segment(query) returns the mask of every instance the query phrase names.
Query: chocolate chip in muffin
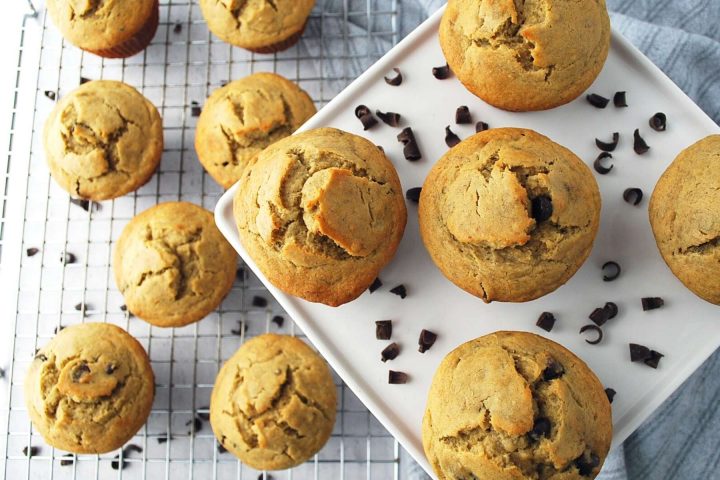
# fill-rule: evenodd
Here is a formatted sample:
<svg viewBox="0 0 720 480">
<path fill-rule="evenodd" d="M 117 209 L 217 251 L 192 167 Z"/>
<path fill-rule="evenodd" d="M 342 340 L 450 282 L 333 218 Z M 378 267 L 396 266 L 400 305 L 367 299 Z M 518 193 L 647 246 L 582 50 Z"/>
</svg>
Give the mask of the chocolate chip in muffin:
<svg viewBox="0 0 720 480">
<path fill-rule="evenodd" d="M 76 262 L 76 258 L 75 255 L 69 252 L 66 251 L 61 253 L 60 258 L 60 262 L 64 265 L 72 264 Z"/>
<path fill-rule="evenodd" d="M 618 313 L 618 306 L 613 302 L 606 302 L 606 303 L 603 308 L 605 310 L 607 317 L 608 320 L 612 319 L 616 317 Z"/>
<path fill-rule="evenodd" d="M 609 158 L 613 158 L 611 154 L 607 152 L 603 152 L 594 160 L 593 165 L 594 170 L 598 173 L 604 175 L 610 172 L 613 168 L 615 164 L 610 164 L 609 168 L 602 165 L 602 160 Z"/>
<path fill-rule="evenodd" d="M 88 365 L 84 362 L 82 362 L 73 370 L 72 377 L 72 381 L 75 383 L 79 383 L 85 375 L 89 374 L 91 371 Z"/>
<path fill-rule="evenodd" d="M 612 135 L 612 142 L 604 142 L 596 138 L 595 141 L 597 147 L 601 150 L 607 152 L 611 152 L 615 150 L 619 142 L 620 136 L 619 132 L 614 132 Z"/>
<path fill-rule="evenodd" d="M 613 98 L 613 102 L 616 108 L 617 107 L 627 107 L 626 92 L 624 91 L 619 91 L 617 92 L 616 92 Z"/>
<path fill-rule="evenodd" d="M 611 402 L 611 405 L 617 392 L 614 389 L 610 388 L 605 388 L 605 392 L 608 398 L 610 404 Z"/>
<path fill-rule="evenodd" d="M 605 109 L 609 102 L 609 99 L 594 93 L 586 95 L 587 101 L 593 106 L 600 109 Z"/>
<path fill-rule="evenodd" d="M 472 118 L 468 106 L 461 106 L 456 109 L 455 118 L 455 124 L 468 124 L 472 123 Z"/>
<path fill-rule="evenodd" d="M 543 437 L 548 437 L 551 431 L 551 424 L 549 419 L 545 417 L 540 417 L 535 420 L 532 430 L 528 433 L 532 439 L 536 441 Z"/>
<path fill-rule="evenodd" d="M 375 278 L 375 279 L 369 287 L 368 289 L 371 294 L 382 286 L 382 282 L 379 278 Z"/>
<path fill-rule="evenodd" d="M 75 454 L 70 453 L 66 453 L 68 454 L 63 455 L 63 459 L 60 460 L 60 466 L 69 466 L 73 464 L 75 460 L 74 455 Z"/>
<path fill-rule="evenodd" d="M 623 198 L 626 202 L 636 206 L 640 204 L 642 200 L 643 196 L 643 191 L 639 188 L 627 188 L 623 193 Z"/>
<path fill-rule="evenodd" d="M 586 452 L 574 461 L 575 466 L 578 468 L 580 475 L 585 476 L 589 476 L 593 473 L 594 469 L 600 465 L 600 460 L 598 456 L 594 453 L 590 452 Z"/>
<path fill-rule="evenodd" d="M 177 34 L 181 33 L 182 29 L 182 24 L 180 23 L 176 23 L 173 28 L 173 33 Z"/>
<path fill-rule="evenodd" d="M 424 353 L 432 347 L 437 339 L 437 334 L 429 330 L 423 329 L 420 333 L 418 342 L 419 346 L 418 350 L 420 353 Z"/>
<path fill-rule="evenodd" d="M 435 78 L 440 80 L 447 79 L 450 75 L 451 70 L 450 69 L 448 64 L 447 63 L 443 66 L 437 67 L 433 67 L 432 69 L 432 73 Z"/>
<path fill-rule="evenodd" d="M 649 348 L 643 345 L 631 343 L 629 345 L 630 356 L 631 362 L 644 361 L 649 358 L 650 358 L 651 354 Z"/>
<path fill-rule="evenodd" d="M 536 322 L 536 326 L 548 332 L 549 332 L 553 329 L 556 319 L 553 313 L 547 312 L 542 312 L 537 321 Z"/>
<path fill-rule="evenodd" d="M 263 308 L 267 307 L 268 303 L 267 299 L 261 296 L 254 295 L 252 301 L 252 306 L 254 307 Z"/>
<path fill-rule="evenodd" d="M 38 455 L 40 451 L 40 448 L 36 446 L 24 446 L 22 450 L 23 453 L 26 457 L 31 458 L 34 456 Z"/>
<path fill-rule="evenodd" d="M 420 194 L 421 196 L 422 187 L 414 187 L 407 190 L 405 195 L 406 199 L 411 201 L 415 203 L 419 203 Z"/>
<path fill-rule="evenodd" d="M 647 311 L 660 308 L 664 305 L 664 299 L 660 297 L 643 297 L 641 301 L 643 311 Z"/>
<path fill-rule="evenodd" d="M 47 90 L 46 91 L 45 89 L 44 94 L 48 99 L 55 101 L 57 96 L 55 91 Z"/>
<path fill-rule="evenodd" d="M 400 353 L 400 348 L 397 343 L 393 342 L 381 351 L 381 361 L 384 362 L 395 359 Z"/>
<path fill-rule="evenodd" d="M 451 130 L 449 126 L 445 126 L 445 142 L 448 147 L 451 148 L 455 146 L 461 142 L 460 138 L 453 132 Z"/>
<path fill-rule="evenodd" d="M 392 335 L 392 320 L 381 320 L 376 322 L 376 339 L 381 340 L 389 340 Z"/>
<path fill-rule="evenodd" d="M 31 257 L 35 255 L 39 252 L 39 249 L 35 247 L 30 247 L 32 248 L 27 248 L 26 252 L 26 256 Z"/>
<path fill-rule="evenodd" d="M 407 294 L 407 292 L 406 287 L 402 284 L 399 285 L 391 289 L 390 288 L 390 292 L 401 297 L 402 299 L 406 298 Z"/>
<path fill-rule="evenodd" d="M 667 118 L 665 114 L 661 112 L 657 112 L 649 119 L 649 124 L 652 129 L 659 132 L 665 131 L 667 127 Z"/>
<path fill-rule="evenodd" d="M 373 115 L 369 108 L 364 105 L 358 105 L 355 110 L 355 115 L 361 122 L 365 131 L 367 131 L 378 123 L 377 119 Z"/>
<path fill-rule="evenodd" d="M 282 328 L 284 324 L 284 317 L 279 315 L 275 315 L 271 320 L 271 322 L 275 324 L 278 328 Z"/>
<path fill-rule="evenodd" d="M 91 79 L 81 76 L 80 77 L 79 84 L 81 85 L 87 83 L 91 81 Z"/>
<path fill-rule="evenodd" d="M 481 121 L 478 121 L 475 126 L 475 129 L 476 133 L 481 133 L 479 132 L 485 131 L 489 129 L 489 124 L 485 122 Z"/>
<path fill-rule="evenodd" d="M 616 279 L 620 276 L 621 272 L 621 267 L 617 262 L 613 261 L 608 261 L 603 264 L 601 268 L 602 271 L 609 270 L 610 274 L 603 274 L 603 281 L 612 281 Z"/>
<path fill-rule="evenodd" d="M 657 369 L 660 359 L 665 356 L 664 355 L 654 350 L 650 350 L 650 354 L 649 358 L 643 359 L 644 363 L 652 368 Z"/>
<path fill-rule="evenodd" d="M 589 317 L 597 326 L 601 326 L 607 322 L 608 318 L 608 312 L 603 308 L 595 308 Z"/>
<path fill-rule="evenodd" d="M 105 372 L 106 374 L 110 375 L 114 373 L 117 367 L 116 366 L 114 363 L 109 363 L 106 365 Z"/>
<path fill-rule="evenodd" d="M 384 79 L 387 84 L 393 86 L 398 86 L 402 84 L 403 78 L 401 71 L 397 68 L 395 68 L 391 69 L 395 72 L 395 76 L 394 76 L 390 78 L 386 76 Z"/>
<path fill-rule="evenodd" d="M 406 373 L 398 371 L 389 370 L 388 381 L 389 384 L 403 384 L 407 383 L 409 377 Z"/>
<path fill-rule="evenodd" d="M 582 327 L 579 332 L 581 334 L 587 331 L 592 331 L 596 333 L 597 337 L 593 340 L 586 339 L 587 344 L 595 345 L 601 342 L 603 338 L 603 330 L 597 325 L 589 324 Z"/>
<path fill-rule="evenodd" d="M 553 210 L 552 199 L 548 196 L 542 195 L 532 199 L 531 203 L 532 211 L 532 217 L 536 220 L 537 224 L 547 220 L 552 216 Z"/>
<path fill-rule="evenodd" d="M 422 158 L 416 139 L 412 130 L 410 127 L 405 127 L 398 135 L 396 139 L 404 145 L 403 153 L 405 158 L 410 161 L 416 161 Z"/>
<path fill-rule="evenodd" d="M 564 370 L 563 366 L 554 359 L 550 359 L 546 367 L 543 372 L 543 381 L 550 381 L 559 378 L 564 374 Z"/>
<path fill-rule="evenodd" d="M 388 112 L 384 113 L 379 110 L 376 110 L 376 114 L 378 118 L 388 125 L 392 127 L 397 127 L 400 123 L 401 115 L 397 113 L 393 112 Z"/>
<path fill-rule="evenodd" d="M 640 136 L 639 129 L 635 129 L 633 136 L 634 140 L 633 141 L 633 148 L 635 152 L 639 155 L 645 154 L 650 148 L 642 137 Z"/>
</svg>

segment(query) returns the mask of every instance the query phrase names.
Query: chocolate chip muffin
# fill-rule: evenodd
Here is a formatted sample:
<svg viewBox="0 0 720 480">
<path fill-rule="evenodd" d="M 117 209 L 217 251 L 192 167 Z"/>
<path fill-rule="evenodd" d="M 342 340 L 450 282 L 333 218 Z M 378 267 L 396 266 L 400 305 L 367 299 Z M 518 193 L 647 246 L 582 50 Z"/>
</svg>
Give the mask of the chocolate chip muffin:
<svg viewBox="0 0 720 480">
<path fill-rule="evenodd" d="M 291 48 L 301 37 L 310 14 L 315 4 L 315 0 L 200 0 L 201 10 L 211 32 L 227 43 L 258 53 L 272 53 Z"/>
<path fill-rule="evenodd" d="M 612 424 L 610 404 L 601 383 L 585 363 L 559 344 L 533 334 L 521 332 L 497 332 L 462 344 L 446 356 L 436 371 L 430 389 L 422 427 L 422 439 L 425 452 L 439 480 L 464 479 L 487 479 L 582 480 L 597 476 L 609 450 L 612 436 Z"/>
<path fill-rule="evenodd" d="M 373 282 L 379 272 L 393 257 L 404 231 L 407 215 L 399 178 L 393 166 L 380 149 L 364 138 L 334 128 L 321 128 L 300 133 L 279 141 L 264 150 L 247 169 L 239 182 L 234 204 L 234 214 L 242 244 L 262 272 L 276 288 L 310 301 L 337 306 L 355 299 Z"/>
<path fill-rule="evenodd" d="M 419 220 L 422 239 L 433 260 L 445 276 L 461 288 L 487 302 L 498 301 L 522 302 L 535 299 L 555 290 L 573 276 L 589 255 L 599 224 L 601 202 L 598 186 L 588 167 L 570 151 L 536 132 L 524 129 L 503 128 L 485 131 L 470 137 L 447 152 L 433 167 L 425 181 L 419 203 Z"/>
<path fill-rule="evenodd" d="M 120 447 L 137 433 L 149 416 L 154 396 L 154 377 L 148 357 L 142 346 L 124 330 L 111 324 L 88 323 L 65 327 L 46 345 L 39 350 L 29 368 L 24 385 L 25 400 L 31 421 L 49 445 L 62 450 L 75 453 L 105 453 Z"/>
<path fill-rule="evenodd" d="M 323 447 L 332 433 L 336 412 L 336 391 L 329 368 L 323 359 L 299 339 L 285 335 L 265 334 L 245 342 L 220 370 L 212 392 L 210 408 L 210 421 L 214 432 L 220 443 L 244 463 L 257 470 L 277 470 L 290 468 L 308 460 Z"/>
<path fill-rule="evenodd" d="M 235 251 L 222 235 L 215 225 L 212 213 L 196 205 L 186 202 L 170 202 L 157 205 L 137 215 L 125 226 L 115 246 L 113 264 L 116 283 L 124 297 L 128 310 L 141 319 L 160 327 L 180 327 L 200 320 L 218 307 L 231 288 L 235 277 L 237 263 Z"/>
<path fill-rule="evenodd" d="M 74 197 L 98 201 L 116 198 L 138 189 L 150 179 L 159 164 L 163 148 L 163 131 L 161 118 L 153 104 L 132 87 L 122 82 L 106 80 L 98 80 L 85 83 L 61 99 L 51 113 L 45 123 L 43 140 L 47 163 L 53 179 Z"/>
<path fill-rule="evenodd" d="M 650 221 L 657 245 L 663 258 L 676 277 L 695 294 L 713 304 L 720 305 L 720 135 L 711 135 L 690 146 L 681 152 L 663 174 L 654 189 L 649 207 Z"/>
<path fill-rule="evenodd" d="M 555 0 L 495 1 L 483 0 L 449 0 L 440 25 L 440 44 L 450 67 L 467 89 L 491 105 L 510 111 L 544 110 L 564 104 L 574 99 L 590 86 L 602 69 L 608 54 L 610 42 L 610 23 L 604 0 L 581 0 L 572 2 Z"/>
<path fill-rule="evenodd" d="M 267 146 L 291 134 L 317 111 L 309 95 L 292 82 L 276 74 L 270 73 L 257 73 L 230 83 L 214 92 L 208 99 L 198 120 L 195 137 L 195 147 L 200 161 L 213 178 L 226 189 L 232 186 L 239 178 L 244 167 Z"/>
</svg>

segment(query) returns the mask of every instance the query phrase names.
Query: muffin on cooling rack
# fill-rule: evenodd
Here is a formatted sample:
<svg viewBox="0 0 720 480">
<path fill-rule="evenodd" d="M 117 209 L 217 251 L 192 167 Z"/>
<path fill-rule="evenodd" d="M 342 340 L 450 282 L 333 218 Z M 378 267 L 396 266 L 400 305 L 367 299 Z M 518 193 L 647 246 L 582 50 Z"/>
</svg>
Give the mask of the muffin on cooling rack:
<svg viewBox="0 0 720 480">
<path fill-rule="evenodd" d="M 154 378 L 149 359 L 141 344 L 124 330 L 111 324 L 87 323 L 67 327 L 59 332 L 50 342 L 38 351 L 27 373 L 24 385 L 25 400 L 31 421 L 49 445 L 72 453 L 104 453 L 119 448 L 137 433 L 148 418 L 154 398 Z"/>
<path fill-rule="evenodd" d="M 122 58 L 129 57 L 145 49 L 155 35 L 159 21 L 159 7 L 158 0 L 132 0 L 114 1 L 92 0 L 47 0 L 47 8 L 51 18 L 66 39 L 71 43 L 85 51 L 107 58 Z"/>
<path fill-rule="evenodd" d="M 125 226 L 115 246 L 113 265 L 116 283 L 125 300 L 128 310 L 138 317 L 154 325 L 162 327 L 180 327 L 200 320 L 218 307 L 231 288 L 235 277 L 237 258 L 235 251 L 222 235 L 215 224 L 212 213 L 196 205 L 186 202 L 169 202 L 157 205 L 137 215 Z"/>
<path fill-rule="evenodd" d="M 522 302 L 535 299 L 553 291 L 569 280 L 585 261 L 591 250 L 599 225 L 601 203 L 598 185 L 588 167 L 569 150 L 532 130 L 509 128 L 489 130 L 473 135 L 450 150 L 433 166 L 424 183 L 419 202 L 419 222 L 422 239 L 434 262 L 448 279 L 463 289 L 487 302 L 494 301 Z"/>
<path fill-rule="evenodd" d="M 85 83 L 62 98 L 55 107 L 45 122 L 43 141 L 46 158 L 51 175 L 56 182 L 73 197 L 98 201 L 116 198 L 138 189 L 148 181 L 158 167 L 163 149 L 163 136 L 162 119 L 153 104 L 132 87 L 122 82 L 106 80 L 98 80 Z"/>
<path fill-rule="evenodd" d="M 239 179 L 243 168 L 265 148 L 276 141 L 290 135 L 317 111 L 309 95 L 292 82 L 279 75 L 271 73 L 257 73 L 241 79 L 234 81 L 215 91 L 208 99 L 204 106 L 196 127 L 195 146 L 200 162 L 215 180 L 226 189 L 231 186 Z"/>
<path fill-rule="evenodd" d="M 277 470 L 290 468 L 308 460 L 323 447 L 332 433 L 336 414 L 336 391 L 330 370 L 324 360 L 302 341 L 294 337 L 274 334 L 265 334 L 246 341 L 223 366 L 218 374 L 212 393 L 210 407 L 210 422 L 215 435 L 222 446 L 235 455 L 244 463 L 257 470 Z"/>
<path fill-rule="evenodd" d="M 559 344 L 536 335 L 523 332 L 496 332 L 462 344 L 446 356 L 435 373 L 429 392 L 422 428 L 423 446 L 429 461 L 440 480 L 463 479 L 579 480 L 596 478 L 609 450 L 612 437 L 612 423 L 610 403 L 599 380 L 585 363 Z"/>
<path fill-rule="evenodd" d="M 227 43 L 258 53 L 271 53 L 287 49 L 294 45 L 302 36 L 309 16 L 315 4 L 315 0 L 200 0 L 201 10 L 211 32 Z"/>
<path fill-rule="evenodd" d="M 337 306 L 355 299 L 370 286 L 380 271 L 393 257 L 404 232 L 407 214 L 400 182 L 394 167 L 379 148 L 364 138 L 333 128 L 321 128 L 300 133 L 281 140 L 266 148 L 244 172 L 234 199 L 234 215 L 242 244 L 262 272 L 276 288 L 307 300 Z"/>
</svg>

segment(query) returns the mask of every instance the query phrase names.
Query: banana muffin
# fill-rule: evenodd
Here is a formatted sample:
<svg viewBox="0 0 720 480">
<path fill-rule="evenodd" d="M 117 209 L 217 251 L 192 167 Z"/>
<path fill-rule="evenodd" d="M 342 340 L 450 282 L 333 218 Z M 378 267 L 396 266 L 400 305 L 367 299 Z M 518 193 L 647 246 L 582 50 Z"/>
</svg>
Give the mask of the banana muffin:
<svg viewBox="0 0 720 480">
<path fill-rule="evenodd" d="M 267 146 L 291 134 L 317 111 L 309 95 L 292 82 L 276 74 L 270 73 L 256 73 L 240 80 L 234 81 L 215 91 L 208 99 L 198 120 L 195 137 L 195 146 L 200 162 L 215 180 L 226 189 L 232 186 L 239 178 L 244 167 Z"/>
<path fill-rule="evenodd" d="M 450 150 L 434 165 L 424 183 L 419 202 L 419 220 L 422 239 L 433 260 L 445 276 L 461 288 L 489 303 L 494 300 L 513 302 L 529 301 L 554 291 L 572 277 L 589 255 L 599 224 L 601 202 L 598 186 L 588 167 L 569 150 L 530 129 L 500 128 L 482 132 L 468 138 Z"/>
<path fill-rule="evenodd" d="M 290 468 L 308 460 L 323 447 L 332 433 L 336 414 L 336 389 L 329 369 L 325 361 L 307 345 L 295 337 L 272 334 L 265 334 L 246 341 L 223 366 L 217 376 L 211 397 L 210 420 L 213 431 L 219 442 L 244 463 L 257 470 L 277 470 Z"/>
<path fill-rule="evenodd" d="M 137 215 L 125 226 L 115 246 L 113 264 L 116 283 L 125 300 L 127 309 L 139 318 L 159 327 L 180 327 L 200 320 L 218 307 L 231 288 L 236 274 L 237 260 L 236 253 L 215 225 L 212 213 L 196 205 L 186 202 L 169 202 L 157 205 Z"/>
<path fill-rule="evenodd" d="M 571 2 L 556 0 L 496 1 L 484 0 L 450 0 L 441 22 L 439 33 L 441 47 L 451 69 L 468 90 L 490 104 L 506 110 L 517 111 L 544 110 L 570 102 L 590 86 L 602 69 L 608 54 L 610 42 L 610 25 L 605 0 L 580 0 Z"/>
<path fill-rule="evenodd" d="M 85 83 L 61 99 L 51 113 L 45 123 L 43 140 L 47 163 L 53 179 L 73 197 L 98 201 L 116 198 L 138 189 L 148 181 L 158 167 L 163 149 L 163 133 L 161 117 L 152 103 L 132 87 L 122 82 L 106 80 L 99 80 Z"/>
<path fill-rule="evenodd" d="M 29 368 L 24 385 L 25 400 L 31 421 L 49 445 L 62 450 L 75 453 L 105 453 L 119 448 L 134 436 L 148 418 L 154 398 L 154 378 L 149 359 L 141 344 L 122 329 L 112 324 L 98 323 L 87 323 L 65 327 L 47 344 L 39 350 Z"/>
<path fill-rule="evenodd" d="M 533 334 L 521 332 L 497 332 L 464 343 L 448 354 L 437 369 L 430 388 L 422 428 L 422 442 L 429 461 L 440 480 L 468 479 L 517 480 L 582 480 L 596 477 L 608 453 L 612 437 L 612 423 L 610 403 L 599 380 L 584 362 L 559 344 Z"/>
<path fill-rule="evenodd" d="M 227 43 L 258 53 L 272 53 L 290 48 L 299 40 L 303 33 L 309 16 L 315 4 L 315 0 L 200 0 L 201 10 L 211 32 Z"/>
<path fill-rule="evenodd" d="M 364 138 L 334 128 L 321 128 L 300 133 L 281 140 L 264 150 L 246 170 L 240 181 L 234 201 L 234 214 L 242 244 L 262 272 L 274 286 L 288 293 L 310 301 L 336 306 L 353 300 L 369 287 L 380 271 L 393 258 L 404 231 L 407 214 L 400 182 L 394 167 L 379 148 Z"/>
<path fill-rule="evenodd" d="M 48 0 L 46 4 L 50 17 L 63 35 L 68 41 L 81 49 L 106 58 L 123 58 L 131 56 L 145 49 L 155 35 L 159 21 L 159 5 L 157 0 Z"/>
<path fill-rule="evenodd" d="M 663 174 L 654 189 L 649 206 L 649 217 L 657 245 L 663 258 L 676 277 L 696 295 L 713 304 L 720 305 L 720 135 L 711 135 L 690 146 L 681 152 Z"/>
</svg>

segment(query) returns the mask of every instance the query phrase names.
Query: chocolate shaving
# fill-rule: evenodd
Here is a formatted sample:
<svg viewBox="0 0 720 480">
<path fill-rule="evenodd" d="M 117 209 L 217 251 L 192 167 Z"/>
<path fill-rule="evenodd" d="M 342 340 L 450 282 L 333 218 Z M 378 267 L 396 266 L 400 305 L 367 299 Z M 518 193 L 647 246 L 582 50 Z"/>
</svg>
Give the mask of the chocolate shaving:
<svg viewBox="0 0 720 480">
<path fill-rule="evenodd" d="M 47 356 L 42 353 L 37 353 L 37 350 L 36 353 L 34 357 L 34 359 L 37 359 L 41 361 L 42 362 L 44 362 L 48 360 Z"/>
<path fill-rule="evenodd" d="M 612 404 L 615 396 L 617 392 L 614 389 L 610 388 L 605 388 L 605 392 L 610 403 Z"/>
<path fill-rule="evenodd" d="M 223 80 L 220 82 L 220 86 L 222 87 L 226 86 L 229 82 L 228 80 Z"/>
<path fill-rule="evenodd" d="M 477 133 L 488 130 L 490 128 L 489 127 L 488 123 L 482 121 L 478 121 L 475 126 L 475 129 L 476 133 Z"/>
<path fill-rule="evenodd" d="M 231 329 L 231 334 L 235 335 L 240 336 L 247 332 L 248 328 L 248 324 L 243 321 L 240 320 L 236 322 L 238 323 L 238 329 Z"/>
<path fill-rule="evenodd" d="M 450 75 L 451 70 L 450 69 L 448 64 L 447 63 L 443 66 L 437 67 L 433 67 L 432 69 L 432 73 L 435 78 L 440 80 L 447 79 Z"/>
<path fill-rule="evenodd" d="M 605 109 L 609 102 L 609 99 L 593 93 L 586 96 L 587 101 L 593 106 L 600 109 Z"/>
<path fill-rule="evenodd" d="M 382 282 L 379 278 L 375 278 L 375 279 L 369 287 L 368 289 L 371 294 L 382 286 Z"/>
<path fill-rule="evenodd" d="M 393 360 L 399 355 L 400 351 L 399 345 L 397 343 L 393 342 L 384 349 L 382 350 L 381 355 L 381 362 L 385 362 L 388 360 Z"/>
<path fill-rule="evenodd" d="M 73 464 L 75 460 L 74 455 L 75 454 L 69 453 L 62 456 L 66 458 L 63 458 L 60 462 L 60 466 L 69 466 Z"/>
<path fill-rule="evenodd" d="M 60 262 L 64 265 L 72 264 L 76 262 L 76 258 L 75 255 L 69 252 L 66 251 L 60 254 Z"/>
<path fill-rule="evenodd" d="M 226 453 L 227 451 L 227 449 L 220 443 L 218 443 L 217 448 L 218 453 L 221 454 Z"/>
<path fill-rule="evenodd" d="M 533 427 L 529 434 L 532 439 L 536 441 L 543 437 L 549 436 L 551 429 L 551 424 L 549 419 L 545 417 L 541 417 L 535 420 Z"/>
<path fill-rule="evenodd" d="M 642 307 L 643 311 L 647 311 L 660 308 L 664 305 L 664 300 L 660 297 L 645 297 L 641 299 Z"/>
<path fill-rule="evenodd" d="M 208 421 L 210 420 L 210 416 L 209 412 L 207 412 L 203 411 L 204 412 L 198 412 L 197 415 L 200 419 L 204 421 Z M 204 406 L 197 410 L 207 410 L 209 411 L 209 406 Z"/>
<path fill-rule="evenodd" d="M 252 301 L 252 306 L 254 307 L 263 308 L 267 307 L 268 303 L 267 299 L 261 296 L 253 296 Z"/>
<path fill-rule="evenodd" d="M 598 173 L 604 175 L 610 172 L 613 168 L 615 164 L 610 164 L 610 166 L 606 167 L 602 165 L 602 161 L 607 158 L 613 158 L 611 154 L 607 152 L 603 152 L 594 160 L 593 165 L 594 170 Z"/>
<path fill-rule="evenodd" d="M 626 202 L 634 205 L 635 207 L 641 203 L 643 196 L 643 191 L 639 188 L 627 188 L 623 193 L 623 198 Z"/>
<path fill-rule="evenodd" d="M 39 252 L 39 249 L 34 247 L 33 247 L 26 249 L 26 255 L 29 257 L 31 257 L 35 255 Z"/>
<path fill-rule="evenodd" d="M 66 327 L 62 325 L 59 325 L 54 328 L 54 334 L 56 334 L 61 331 Z"/>
<path fill-rule="evenodd" d="M 644 363 L 652 368 L 657 369 L 660 359 L 665 356 L 664 355 L 654 350 L 650 350 L 650 356 L 644 360 Z"/>
<path fill-rule="evenodd" d="M 84 311 L 88 310 L 88 309 L 87 305 L 81 302 L 75 305 L 74 308 L 77 311 Z"/>
<path fill-rule="evenodd" d="M 239 267 L 236 272 L 236 279 L 241 280 L 239 281 L 244 281 L 248 279 L 248 274 L 245 268 L 243 267 Z"/>
<path fill-rule="evenodd" d="M 647 347 L 639 344 L 629 343 L 630 356 L 631 362 L 643 361 L 650 358 L 650 349 Z"/>
<path fill-rule="evenodd" d="M 139 453 L 143 453 L 143 448 L 138 445 L 134 444 L 128 444 L 123 448 L 123 452 L 124 456 L 128 456 L 131 452 Z"/>
<path fill-rule="evenodd" d="M 90 82 L 91 80 L 85 77 L 81 76 L 79 81 L 80 85 Z"/>
<path fill-rule="evenodd" d="M 390 288 L 390 292 L 401 297 L 402 299 L 406 298 L 407 294 L 407 292 L 406 287 L 402 284 L 399 285 L 391 289 Z"/>
<path fill-rule="evenodd" d="M 81 199 L 70 197 L 70 203 L 79 207 L 86 211 L 89 211 L 91 202 L 89 200 L 85 199 Z"/>
<path fill-rule="evenodd" d="M 393 68 L 392 70 L 394 71 L 396 75 L 392 78 L 384 77 L 385 82 L 389 85 L 394 86 L 398 86 L 402 84 L 403 78 L 401 71 L 397 68 Z"/>
<path fill-rule="evenodd" d="M 38 455 L 40 451 L 39 447 L 33 446 L 27 447 L 29 446 L 25 446 L 22 450 L 23 454 L 27 457 L 31 458 L 34 456 Z"/>
<path fill-rule="evenodd" d="M 456 109 L 455 120 L 455 124 L 472 124 L 472 118 L 468 106 L 461 106 Z"/>
<path fill-rule="evenodd" d="M 419 346 L 418 350 L 420 353 L 424 353 L 432 347 L 437 339 L 437 334 L 429 330 L 423 329 L 420 333 L 418 342 Z"/>
<path fill-rule="evenodd" d="M 601 342 L 603 338 L 603 330 L 597 325 L 589 324 L 582 327 L 579 332 L 581 334 L 589 330 L 596 332 L 598 336 L 597 336 L 595 340 L 585 340 L 588 344 L 595 345 Z"/>
<path fill-rule="evenodd" d="M 553 207 L 551 198 L 545 195 L 541 195 L 532 199 L 531 201 L 532 217 L 536 220 L 537 224 L 547 220 L 552 216 L 553 211 Z"/>
<path fill-rule="evenodd" d="M 128 465 L 128 464 L 124 459 L 120 459 L 120 455 L 118 453 L 111 462 L 111 468 L 114 470 L 121 470 L 125 469 Z"/>
<path fill-rule="evenodd" d="M 597 326 L 601 326 L 605 324 L 608 319 L 608 312 L 603 308 L 595 308 L 589 317 Z"/>
<path fill-rule="evenodd" d="M 616 108 L 617 107 L 627 107 L 626 95 L 626 91 L 619 91 L 617 92 L 616 92 L 613 98 L 613 102 Z"/>
<path fill-rule="evenodd" d="M 378 123 L 377 119 L 373 115 L 369 108 L 364 105 L 358 105 L 355 110 L 355 115 L 361 122 L 365 131 L 367 131 Z"/>
<path fill-rule="evenodd" d="M 606 303 L 603 308 L 605 310 L 606 314 L 608 320 L 612 319 L 616 317 L 618 313 L 618 306 L 613 302 L 606 302 Z"/>
<path fill-rule="evenodd" d="M 168 442 L 168 436 L 166 435 L 162 435 L 156 438 L 158 444 L 163 444 Z"/>
<path fill-rule="evenodd" d="M 381 320 L 376 322 L 376 339 L 381 340 L 389 340 L 392 335 L 392 320 Z"/>
<path fill-rule="evenodd" d="M 633 148 L 635 152 L 639 155 L 645 154 L 650 148 L 642 137 L 640 136 L 639 129 L 635 129 L 633 136 L 634 140 L 633 141 Z"/>
<path fill-rule="evenodd" d="M 191 429 L 188 431 L 188 435 L 192 435 L 202 430 L 203 426 L 203 422 L 200 418 L 196 416 L 192 420 L 188 420 L 184 425 L 188 426 L 192 425 Z"/>
<path fill-rule="evenodd" d="M 275 324 L 278 328 L 282 328 L 284 324 L 284 317 L 279 315 L 275 315 L 271 320 L 271 322 Z"/>
<path fill-rule="evenodd" d="M 460 138 L 453 132 L 451 130 L 449 126 L 445 126 L 445 142 L 449 148 L 451 148 L 455 146 L 461 142 Z"/>
<path fill-rule="evenodd" d="M 389 370 L 388 381 L 389 384 L 406 384 L 409 378 L 407 374 L 403 372 L 397 371 Z"/>
<path fill-rule="evenodd" d="M 45 90 L 44 93 L 45 96 L 51 100 L 55 101 L 56 99 L 56 93 L 55 91 Z"/>
<path fill-rule="evenodd" d="M 418 146 L 413 132 L 410 127 L 407 127 L 398 134 L 397 138 L 404 146 L 403 152 L 406 159 L 410 161 L 416 161 L 422 158 L 422 156 Z"/>
<path fill-rule="evenodd" d="M 654 130 L 660 132 L 665 131 L 667 127 L 667 118 L 665 114 L 661 112 L 658 112 L 651 117 L 649 121 L 649 126 Z"/>
<path fill-rule="evenodd" d="M 194 117 L 199 117 L 201 113 L 201 108 L 198 102 L 196 101 L 192 101 L 191 104 L 191 116 Z"/>
<path fill-rule="evenodd" d="M 178 23 L 176 23 L 173 28 L 173 33 L 177 34 L 181 33 L 182 29 L 182 24 Z"/>
<path fill-rule="evenodd" d="M 398 127 L 401 119 L 401 115 L 397 113 L 393 112 L 388 112 L 384 113 L 379 110 L 376 110 L 376 114 L 378 118 L 388 125 L 392 127 Z"/>
<path fill-rule="evenodd" d="M 536 322 L 536 326 L 548 332 L 550 332 L 554 326 L 556 319 L 553 313 L 547 312 L 542 312 L 537 321 Z"/>
<path fill-rule="evenodd" d="M 407 190 L 405 195 L 406 199 L 415 203 L 418 203 L 421 195 L 422 187 L 414 187 Z"/>
<path fill-rule="evenodd" d="M 595 141 L 597 147 L 601 150 L 607 152 L 611 152 L 615 150 L 619 142 L 620 137 L 619 132 L 614 132 L 612 135 L 612 142 L 604 142 L 596 138 Z"/>
<path fill-rule="evenodd" d="M 607 275 L 603 274 L 603 281 L 612 281 L 616 279 L 620 276 L 621 272 L 621 267 L 617 262 L 613 261 L 608 261 L 603 264 L 601 268 L 603 272 L 607 269 L 610 268 L 611 273 Z"/>
</svg>

